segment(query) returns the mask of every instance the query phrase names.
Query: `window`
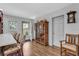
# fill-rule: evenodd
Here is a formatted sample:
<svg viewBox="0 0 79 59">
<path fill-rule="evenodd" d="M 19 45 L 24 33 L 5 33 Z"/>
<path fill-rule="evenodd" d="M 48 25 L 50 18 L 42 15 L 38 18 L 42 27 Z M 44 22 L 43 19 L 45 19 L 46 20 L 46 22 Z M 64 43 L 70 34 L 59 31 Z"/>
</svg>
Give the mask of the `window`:
<svg viewBox="0 0 79 59">
<path fill-rule="evenodd" d="M 22 27 L 23 31 L 22 29 L 23 35 L 24 35 L 28 36 L 29 34 L 29 22 L 22 22 L 22 25 L 23 29 Z"/>
</svg>

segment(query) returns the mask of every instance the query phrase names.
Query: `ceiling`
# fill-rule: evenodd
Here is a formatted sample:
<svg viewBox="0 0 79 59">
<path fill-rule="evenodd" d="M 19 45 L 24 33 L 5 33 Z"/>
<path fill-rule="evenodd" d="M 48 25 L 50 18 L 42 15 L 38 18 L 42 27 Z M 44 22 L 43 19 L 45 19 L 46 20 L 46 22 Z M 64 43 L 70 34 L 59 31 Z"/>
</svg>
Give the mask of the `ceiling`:
<svg viewBox="0 0 79 59">
<path fill-rule="evenodd" d="M 47 14 L 55 11 L 65 7 L 71 4 L 65 3 L 0 3 L 0 9 L 3 10 L 4 13 L 7 14 L 18 16 L 23 17 L 29 18 L 33 18 L 34 20 L 35 17 L 39 17 L 43 15 L 46 15 Z"/>
</svg>

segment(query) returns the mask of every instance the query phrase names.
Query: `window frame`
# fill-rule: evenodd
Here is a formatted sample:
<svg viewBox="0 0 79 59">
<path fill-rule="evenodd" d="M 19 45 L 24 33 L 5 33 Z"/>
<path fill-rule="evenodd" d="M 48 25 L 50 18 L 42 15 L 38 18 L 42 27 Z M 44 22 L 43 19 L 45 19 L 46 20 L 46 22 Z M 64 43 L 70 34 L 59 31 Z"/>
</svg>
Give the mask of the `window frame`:
<svg viewBox="0 0 79 59">
<path fill-rule="evenodd" d="M 22 33 L 24 36 L 23 29 L 23 23 L 28 23 L 28 28 L 25 30 L 29 31 L 30 27 L 30 22 L 26 21 L 22 21 Z M 29 36 L 29 35 L 30 34 L 26 35 Z"/>
</svg>

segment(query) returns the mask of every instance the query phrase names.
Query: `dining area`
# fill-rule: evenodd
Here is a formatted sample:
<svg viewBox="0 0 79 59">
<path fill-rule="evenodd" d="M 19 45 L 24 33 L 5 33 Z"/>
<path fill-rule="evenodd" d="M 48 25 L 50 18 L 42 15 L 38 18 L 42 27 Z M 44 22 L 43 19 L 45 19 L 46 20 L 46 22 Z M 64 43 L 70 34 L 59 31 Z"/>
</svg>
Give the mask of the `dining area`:
<svg viewBox="0 0 79 59">
<path fill-rule="evenodd" d="M 31 55 L 31 44 L 29 39 L 27 40 L 25 40 L 25 36 L 19 33 L 14 32 L 10 33 L 0 34 L 0 55 L 3 56 L 24 56 Z"/>
</svg>

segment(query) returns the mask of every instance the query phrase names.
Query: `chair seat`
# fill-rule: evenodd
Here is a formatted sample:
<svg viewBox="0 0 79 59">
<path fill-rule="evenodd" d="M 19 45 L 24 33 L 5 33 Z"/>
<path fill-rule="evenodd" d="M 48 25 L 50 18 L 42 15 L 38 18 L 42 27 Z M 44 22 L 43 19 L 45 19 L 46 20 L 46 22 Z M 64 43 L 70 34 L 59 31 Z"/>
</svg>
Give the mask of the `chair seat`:
<svg viewBox="0 0 79 59">
<path fill-rule="evenodd" d="M 76 47 L 77 46 L 73 45 L 67 43 L 65 43 L 61 45 L 63 46 L 61 47 L 69 49 L 73 51 L 76 51 Z"/>
<path fill-rule="evenodd" d="M 7 49 L 9 50 L 4 51 L 4 55 L 6 55 L 19 51 L 17 50 L 21 50 L 20 49 L 19 45 L 18 47 Z"/>
</svg>

